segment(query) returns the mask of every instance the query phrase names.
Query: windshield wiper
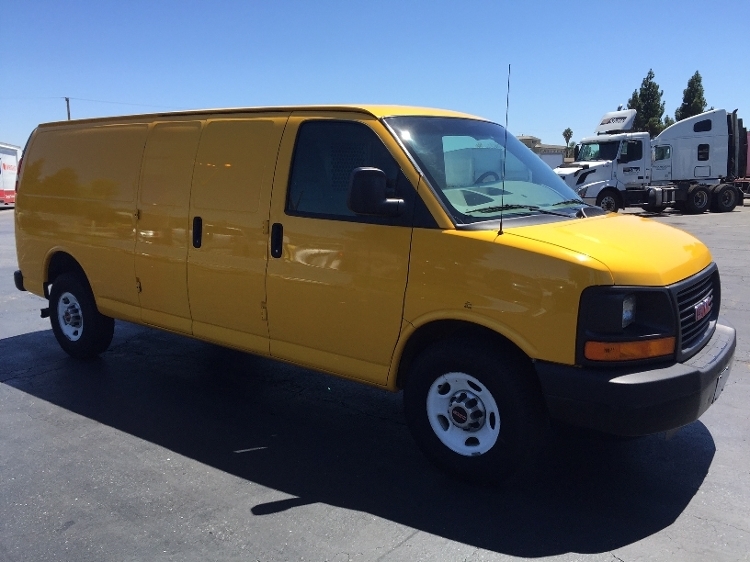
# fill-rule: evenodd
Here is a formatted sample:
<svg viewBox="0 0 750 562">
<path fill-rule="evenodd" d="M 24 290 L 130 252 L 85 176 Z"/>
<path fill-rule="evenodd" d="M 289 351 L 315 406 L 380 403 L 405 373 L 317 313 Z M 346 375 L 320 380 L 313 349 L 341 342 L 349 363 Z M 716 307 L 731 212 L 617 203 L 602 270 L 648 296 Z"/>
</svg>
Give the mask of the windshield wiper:
<svg viewBox="0 0 750 562">
<path fill-rule="evenodd" d="M 572 216 L 569 214 L 543 209 L 537 206 L 529 205 L 507 204 L 508 205 L 497 206 L 493 206 L 469 210 L 466 214 L 475 212 L 484 213 L 489 213 L 508 210 L 520 209 L 524 209 L 541 213 L 570 218 Z"/>
<path fill-rule="evenodd" d="M 579 199 L 569 199 L 552 204 L 551 206 L 567 205 L 578 204 L 585 205 L 589 205 L 583 201 Z"/>
<path fill-rule="evenodd" d="M 476 212 L 483 213 L 488 213 L 507 210 L 518 209 L 527 209 L 534 210 L 536 207 L 525 205 L 507 204 L 500 206 L 490 206 L 486 207 L 467 210 L 466 213 L 472 213 Z"/>
</svg>

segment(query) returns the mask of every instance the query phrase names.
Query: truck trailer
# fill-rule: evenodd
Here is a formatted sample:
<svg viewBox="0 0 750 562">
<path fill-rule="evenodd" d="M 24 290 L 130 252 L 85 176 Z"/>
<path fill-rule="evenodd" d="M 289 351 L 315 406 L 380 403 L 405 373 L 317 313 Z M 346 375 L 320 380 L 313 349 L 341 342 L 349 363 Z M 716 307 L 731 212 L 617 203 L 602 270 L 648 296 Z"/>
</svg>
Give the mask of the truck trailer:
<svg viewBox="0 0 750 562">
<path fill-rule="evenodd" d="M 744 198 L 750 197 L 750 177 L 750 172 L 747 168 L 747 163 L 750 159 L 750 132 L 745 132 L 746 138 L 745 151 L 740 151 L 740 155 L 744 154 L 745 171 L 746 177 L 737 178 L 734 182 L 735 187 L 737 187 Z"/>
<path fill-rule="evenodd" d="M 648 132 L 632 132 L 636 112 L 633 108 L 605 114 L 596 130 L 596 136 L 584 138 L 576 148 L 574 162 L 557 167 L 554 171 L 587 202 L 613 212 L 628 206 L 640 206 L 650 212 L 660 212 L 669 206 L 690 214 L 701 213 L 709 209 L 716 212 L 732 211 L 743 196 L 741 178 L 747 177 L 747 132 L 735 111 L 730 113 L 723 109 L 713 110 L 676 122 L 652 140 Z"/>
<path fill-rule="evenodd" d="M 15 205 L 15 187 L 21 148 L 11 144 L 0 142 L 0 205 Z"/>
</svg>

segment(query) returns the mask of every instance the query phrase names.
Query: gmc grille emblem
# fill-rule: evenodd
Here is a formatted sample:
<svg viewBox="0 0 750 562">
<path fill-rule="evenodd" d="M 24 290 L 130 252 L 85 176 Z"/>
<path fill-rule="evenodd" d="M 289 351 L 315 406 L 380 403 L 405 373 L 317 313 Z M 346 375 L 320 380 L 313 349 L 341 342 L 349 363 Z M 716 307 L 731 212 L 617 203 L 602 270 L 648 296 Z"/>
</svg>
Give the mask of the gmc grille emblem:
<svg viewBox="0 0 750 562">
<path fill-rule="evenodd" d="M 695 311 L 695 321 L 697 322 L 704 318 L 711 312 L 712 308 L 712 304 L 713 298 L 711 294 L 704 299 L 695 305 L 694 309 Z"/>
</svg>

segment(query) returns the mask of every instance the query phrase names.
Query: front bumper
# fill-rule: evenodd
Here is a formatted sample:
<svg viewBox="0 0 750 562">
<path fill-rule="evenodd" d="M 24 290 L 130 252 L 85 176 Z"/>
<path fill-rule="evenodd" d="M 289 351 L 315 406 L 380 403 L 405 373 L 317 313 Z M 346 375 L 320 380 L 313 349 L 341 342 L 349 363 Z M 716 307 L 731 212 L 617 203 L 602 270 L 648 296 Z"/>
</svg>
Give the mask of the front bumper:
<svg viewBox="0 0 750 562">
<path fill-rule="evenodd" d="M 624 436 L 637 436 L 675 429 L 698 419 L 719 396 L 730 374 L 736 346 L 736 331 L 731 327 L 718 324 L 712 337 L 702 350 L 685 362 L 647 370 L 635 369 L 604 369 L 582 368 L 539 361 L 535 365 L 551 418 L 579 426 Z"/>
</svg>

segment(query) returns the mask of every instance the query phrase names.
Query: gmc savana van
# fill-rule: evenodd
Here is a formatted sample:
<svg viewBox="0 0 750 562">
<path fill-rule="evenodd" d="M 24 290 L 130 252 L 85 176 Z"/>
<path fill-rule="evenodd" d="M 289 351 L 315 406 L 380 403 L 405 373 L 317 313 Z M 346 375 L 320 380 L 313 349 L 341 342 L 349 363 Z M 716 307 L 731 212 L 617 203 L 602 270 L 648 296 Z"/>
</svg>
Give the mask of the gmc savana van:
<svg viewBox="0 0 750 562">
<path fill-rule="evenodd" d="M 457 112 L 409 107 L 345 106 L 211 110 L 41 124 L 30 136 L 21 168 L 16 204 L 17 287 L 49 299 L 48 313 L 56 340 L 73 357 L 88 358 L 105 352 L 112 338 L 115 318 L 139 323 L 308 367 L 404 394 L 407 423 L 422 451 L 441 468 L 470 480 L 499 481 L 515 473 L 534 456 L 550 418 L 619 435 L 640 435 L 677 428 L 698 418 L 720 395 L 731 368 L 736 344 L 735 330 L 719 322 L 721 291 L 719 273 L 706 246 L 686 233 L 640 217 L 611 214 L 586 204 L 535 155 L 497 124 Z"/>
</svg>

